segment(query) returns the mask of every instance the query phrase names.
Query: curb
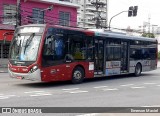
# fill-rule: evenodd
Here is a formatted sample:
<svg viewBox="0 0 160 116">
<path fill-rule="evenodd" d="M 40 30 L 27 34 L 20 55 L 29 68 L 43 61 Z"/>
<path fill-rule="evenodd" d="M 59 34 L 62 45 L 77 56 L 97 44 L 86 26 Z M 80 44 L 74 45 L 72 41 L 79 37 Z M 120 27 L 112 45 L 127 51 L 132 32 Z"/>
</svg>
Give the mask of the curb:
<svg viewBox="0 0 160 116">
<path fill-rule="evenodd" d="M 0 71 L 0 73 L 8 73 L 8 71 Z"/>
<path fill-rule="evenodd" d="M 6 67 L 0 67 L 0 73 L 8 73 L 8 68 Z"/>
</svg>

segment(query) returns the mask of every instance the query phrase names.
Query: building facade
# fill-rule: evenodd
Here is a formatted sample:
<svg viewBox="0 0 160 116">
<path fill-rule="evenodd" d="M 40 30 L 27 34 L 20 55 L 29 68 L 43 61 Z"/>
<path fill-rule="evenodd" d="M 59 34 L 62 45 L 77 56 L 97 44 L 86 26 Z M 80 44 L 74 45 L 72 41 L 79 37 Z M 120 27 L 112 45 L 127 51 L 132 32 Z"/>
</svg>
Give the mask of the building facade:
<svg viewBox="0 0 160 116">
<path fill-rule="evenodd" d="M 77 17 L 78 27 L 89 28 L 96 28 L 97 19 L 98 17 L 101 24 L 98 26 L 105 26 L 103 27 L 107 26 L 107 0 L 78 0 L 78 4 L 80 4 L 80 8 L 78 9 L 77 14 L 78 16 Z"/>
<path fill-rule="evenodd" d="M 17 0 L 1 0 L 0 3 L 0 66 L 4 63 L 4 59 L 7 59 L 9 54 L 9 46 L 12 39 L 14 30 L 15 30 L 16 24 L 22 25 L 33 24 L 42 24 L 46 23 L 56 25 L 69 26 L 76 27 L 77 25 L 77 8 L 79 8 L 79 6 L 80 5 L 76 4 L 76 0 L 20 0 L 20 2 L 21 3 L 17 4 Z M 19 12 L 19 15 L 16 13 Z"/>
</svg>

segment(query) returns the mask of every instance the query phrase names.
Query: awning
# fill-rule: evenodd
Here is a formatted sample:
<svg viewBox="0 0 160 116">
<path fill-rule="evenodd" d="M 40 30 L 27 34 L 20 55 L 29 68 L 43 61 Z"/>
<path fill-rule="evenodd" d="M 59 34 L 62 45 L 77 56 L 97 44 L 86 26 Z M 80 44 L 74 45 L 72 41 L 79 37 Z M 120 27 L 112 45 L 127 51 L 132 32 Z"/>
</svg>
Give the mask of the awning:
<svg viewBox="0 0 160 116">
<path fill-rule="evenodd" d="M 13 30 L 0 30 L 0 41 L 11 41 L 13 36 L 13 34 L 11 34 L 15 31 Z"/>
</svg>

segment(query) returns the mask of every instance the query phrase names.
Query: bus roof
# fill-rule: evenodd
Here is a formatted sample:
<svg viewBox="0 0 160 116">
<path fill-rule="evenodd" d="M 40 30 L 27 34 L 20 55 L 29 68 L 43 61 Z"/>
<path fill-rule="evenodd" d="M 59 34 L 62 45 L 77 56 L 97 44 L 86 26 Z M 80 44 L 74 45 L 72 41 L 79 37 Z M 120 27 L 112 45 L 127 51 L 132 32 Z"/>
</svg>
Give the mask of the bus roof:
<svg viewBox="0 0 160 116">
<path fill-rule="evenodd" d="M 115 38 L 120 39 L 132 40 L 136 40 L 147 41 L 153 41 L 154 42 L 158 40 L 155 38 L 139 37 L 137 36 L 133 36 L 125 35 L 123 32 L 123 34 L 111 32 L 95 32 L 95 36 L 106 37 L 115 39 L 113 38 L 117 39 Z"/>
<path fill-rule="evenodd" d="M 85 29 L 80 28 L 76 27 L 78 28 L 74 27 L 70 27 L 57 25 L 43 24 L 29 24 L 27 25 L 23 25 L 18 27 L 18 28 L 29 27 L 51 27 L 64 29 L 69 30 L 78 31 L 84 33 L 89 36 L 94 36 L 95 32 L 94 31 L 90 31 Z"/>
<path fill-rule="evenodd" d="M 25 25 L 20 27 L 29 26 L 42 26 L 46 27 L 44 26 L 53 27 L 65 29 L 71 30 L 84 32 L 86 35 L 93 36 L 108 37 L 108 38 L 119 39 L 134 40 L 148 41 L 152 41 L 154 42 L 158 40 L 155 38 L 140 37 L 136 36 L 132 36 L 126 35 L 124 33 L 120 34 L 122 33 L 118 33 L 107 31 L 102 31 L 104 32 L 95 30 L 90 30 L 79 28 L 72 27 L 68 27 L 57 25 L 41 24 L 28 24 L 30 25 Z"/>
</svg>

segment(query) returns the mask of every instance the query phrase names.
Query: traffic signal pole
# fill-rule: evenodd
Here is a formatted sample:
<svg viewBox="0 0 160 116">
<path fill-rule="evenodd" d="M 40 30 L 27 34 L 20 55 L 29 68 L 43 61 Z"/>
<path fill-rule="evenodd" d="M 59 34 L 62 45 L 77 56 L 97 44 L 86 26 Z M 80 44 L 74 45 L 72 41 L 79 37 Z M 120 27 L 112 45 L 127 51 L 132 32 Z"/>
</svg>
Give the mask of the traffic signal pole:
<svg viewBox="0 0 160 116">
<path fill-rule="evenodd" d="M 110 21 L 109 22 L 109 28 L 108 26 L 110 32 L 110 28 L 112 27 L 110 27 L 112 19 L 117 16 L 125 12 L 128 12 L 128 17 L 134 16 L 138 16 L 137 15 L 138 6 L 133 6 L 135 7 L 131 6 L 130 5 L 129 10 L 125 11 L 122 11 L 115 15 L 111 17 Z"/>
<path fill-rule="evenodd" d="M 110 25 L 113 18 L 125 12 L 128 12 L 128 10 L 126 11 L 122 11 L 111 17 L 110 21 L 109 22 L 109 28 L 108 26 L 110 32 Z"/>
</svg>

